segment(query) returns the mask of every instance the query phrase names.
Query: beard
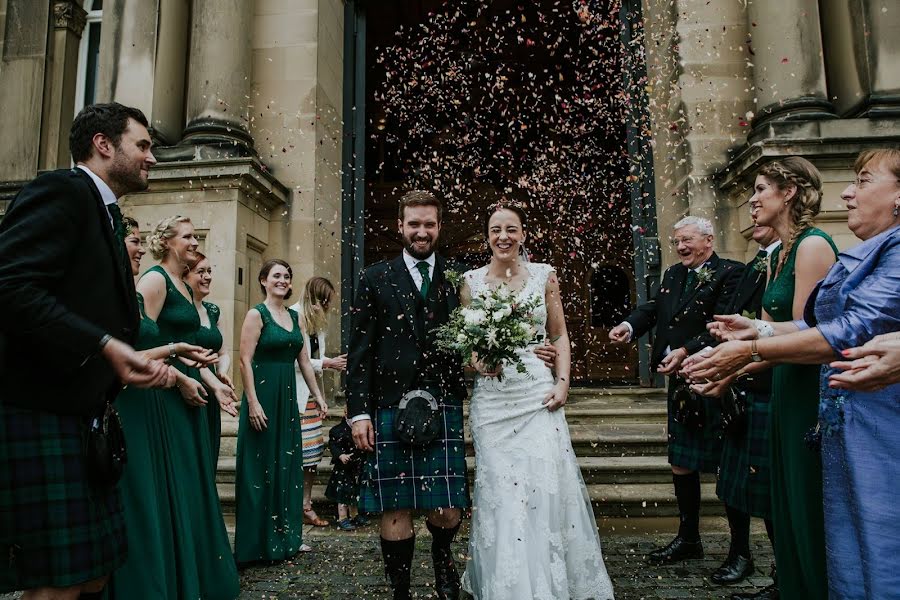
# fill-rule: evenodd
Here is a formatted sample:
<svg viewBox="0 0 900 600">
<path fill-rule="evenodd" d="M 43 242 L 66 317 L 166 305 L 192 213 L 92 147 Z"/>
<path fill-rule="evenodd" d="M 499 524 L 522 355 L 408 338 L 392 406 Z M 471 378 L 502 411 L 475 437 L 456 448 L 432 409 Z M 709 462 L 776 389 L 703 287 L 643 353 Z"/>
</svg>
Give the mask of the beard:
<svg viewBox="0 0 900 600">
<path fill-rule="evenodd" d="M 408 253 L 414 258 L 418 260 L 425 260 L 433 254 L 437 246 L 437 238 L 428 237 L 429 242 L 425 249 L 420 249 L 414 244 L 418 240 L 423 240 L 425 239 L 414 235 L 410 236 L 404 236 L 404 246 Z"/>
<path fill-rule="evenodd" d="M 143 163 L 136 165 L 129 163 L 122 152 L 117 151 L 108 171 L 108 176 L 122 195 L 134 192 L 143 191 L 147 189 L 149 185 L 149 180 L 142 177 L 141 170 Z"/>
</svg>

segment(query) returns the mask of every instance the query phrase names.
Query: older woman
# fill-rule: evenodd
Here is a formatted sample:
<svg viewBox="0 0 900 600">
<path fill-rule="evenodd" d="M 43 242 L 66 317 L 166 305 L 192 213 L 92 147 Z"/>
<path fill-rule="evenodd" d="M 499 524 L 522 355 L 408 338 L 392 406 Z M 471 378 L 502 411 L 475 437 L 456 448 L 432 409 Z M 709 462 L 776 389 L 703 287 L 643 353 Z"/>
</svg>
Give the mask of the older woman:
<svg viewBox="0 0 900 600">
<path fill-rule="evenodd" d="M 305 284 L 299 301 L 291 307 L 298 315 L 299 320 L 303 325 L 303 341 L 308 350 L 311 365 L 317 376 L 321 376 L 325 369 L 344 371 L 346 367 L 346 355 L 331 358 L 324 355 L 328 314 L 335 294 L 334 286 L 328 279 L 321 277 L 312 277 Z M 322 421 L 319 408 L 304 379 L 298 363 L 295 363 L 295 369 L 298 407 L 302 415 L 303 458 L 304 476 L 304 501 L 303 505 L 304 523 L 322 527 L 329 525 L 328 521 L 319 517 L 312 507 L 312 491 L 318 464 L 324 452 L 324 439 Z"/>
<path fill-rule="evenodd" d="M 864 151 L 855 162 L 856 180 L 841 193 L 848 210 L 848 227 L 864 242 L 843 253 L 818 288 L 807 322 L 781 323 L 760 330 L 774 335 L 762 340 L 754 323 L 736 316 L 720 317 L 714 328 L 723 339 L 732 339 L 705 355 L 692 357 L 686 371 L 696 380 L 712 380 L 736 371 L 754 360 L 776 363 L 824 364 L 842 357 L 845 350 L 862 344 L 878 335 L 900 331 L 900 150 Z M 818 422 L 821 436 L 829 591 L 832 598 L 851 599 L 896 597 L 900 584 L 900 571 L 896 568 L 900 539 L 895 534 L 900 517 L 897 489 L 900 473 L 900 385 L 894 384 L 875 392 L 837 391 L 826 384 L 836 372 L 831 366 L 823 368 Z"/>
</svg>

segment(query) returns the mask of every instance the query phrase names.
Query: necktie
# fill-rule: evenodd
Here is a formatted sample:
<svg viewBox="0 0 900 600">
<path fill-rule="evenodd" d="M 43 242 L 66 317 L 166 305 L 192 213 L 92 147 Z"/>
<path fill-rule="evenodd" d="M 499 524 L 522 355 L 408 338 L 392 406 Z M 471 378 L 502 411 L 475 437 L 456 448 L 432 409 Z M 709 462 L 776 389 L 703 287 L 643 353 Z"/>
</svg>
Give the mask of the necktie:
<svg viewBox="0 0 900 600">
<path fill-rule="evenodd" d="M 115 203 L 107 205 L 107 208 L 112 218 L 112 224 L 115 238 L 120 241 L 124 241 L 125 236 L 123 216 L 120 207 Z"/>
<path fill-rule="evenodd" d="M 685 297 L 695 288 L 697 280 L 697 275 L 695 270 L 689 269 L 686 277 L 683 289 L 681 294 L 681 298 Z"/>
<path fill-rule="evenodd" d="M 422 276 L 422 283 L 420 289 L 420 293 L 423 299 L 427 298 L 431 282 L 429 274 L 429 264 L 425 261 L 421 261 L 416 264 L 416 266 Z"/>
</svg>

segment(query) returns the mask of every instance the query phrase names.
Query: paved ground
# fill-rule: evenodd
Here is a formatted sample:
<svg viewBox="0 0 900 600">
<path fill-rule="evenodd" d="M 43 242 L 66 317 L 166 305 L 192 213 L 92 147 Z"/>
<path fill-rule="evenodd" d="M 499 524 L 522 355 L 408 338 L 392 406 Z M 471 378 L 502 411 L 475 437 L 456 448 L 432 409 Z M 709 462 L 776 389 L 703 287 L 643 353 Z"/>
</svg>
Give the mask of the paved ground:
<svg viewBox="0 0 900 600">
<path fill-rule="evenodd" d="M 768 576 L 772 555 L 761 523 L 754 521 L 751 538 L 756 565 L 756 574 L 737 587 L 721 588 L 709 582 L 709 574 L 723 561 L 728 549 L 727 523 L 721 518 L 707 518 L 702 521 L 706 558 L 664 568 L 648 565 L 642 555 L 655 547 L 668 542 L 672 538 L 673 519 L 606 520 L 600 523 L 605 560 L 618 600 L 701 599 L 727 599 L 738 589 L 747 590 L 770 583 Z M 278 600 L 331 600 L 390 599 L 389 590 L 383 575 L 377 528 L 374 524 L 352 533 L 340 533 L 331 528 L 306 528 L 304 540 L 314 547 L 315 551 L 275 565 L 250 567 L 241 572 L 241 599 Z M 433 580 L 429 554 L 430 538 L 420 520 L 414 569 L 414 592 L 417 599 L 435 598 L 430 587 Z M 460 533 L 458 564 L 464 568 L 467 533 L 467 521 Z M 12 600 L 16 595 L 0 593 L 0 600 Z"/>
</svg>

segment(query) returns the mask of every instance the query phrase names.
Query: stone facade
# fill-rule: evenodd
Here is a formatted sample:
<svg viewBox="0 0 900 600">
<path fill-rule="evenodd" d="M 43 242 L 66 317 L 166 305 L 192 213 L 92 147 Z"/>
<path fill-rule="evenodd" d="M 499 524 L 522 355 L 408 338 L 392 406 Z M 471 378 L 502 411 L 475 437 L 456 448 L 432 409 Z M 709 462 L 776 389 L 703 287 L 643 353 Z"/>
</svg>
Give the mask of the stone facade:
<svg viewBox="0 0 900 600">
<path fill-rule="evenodd" d="M 211 300 L 223 307 L 227 332 L 235 349 L 243 313 L 260 298 L 253 280 L 260 261 L 277 256 L 289 260 L 299 281 L 318 273 L 337 283 L 341 278 L 341 168 L 345 107 L 344 29 L 344 0 L 108 0 L 104 1 L 96 100 L 115 100 L 140 107 L 150 119 L 161 165 L 151 173 L 151 190 L 125 199 L 124 206 L 146 228 L 174 211 L 193 217 L 216 270 Z M 852 158 L 862 148 L 900 143 L 900 7 L 883 0 L 642 0 L 660 238 L 666 239 L 675 220 L 688 213 L 712 217 L 718 227 L 720 254 L 741 259 L 753 254 L 746 203 L 755 168 L 769 158 L 800 153 L 818 165 L 826 179 L 826 203 L 820 222 L 844 248 L 856 242 L 847 230 L 839 191 L 850 179 Z M 0 210 L 22 184 L 42 170 L 70 166 L 66 137 L 74 113 L 79 41 L 84 25 L 84 0 L 0 0 L 0 126 L 5 138 L 0 148 Z M 339 323 L 333 318 L 329 352 L 338 352 Z M 672 250 L 664 248 L 663 265 L 673 263 Z"/>
</svg>

